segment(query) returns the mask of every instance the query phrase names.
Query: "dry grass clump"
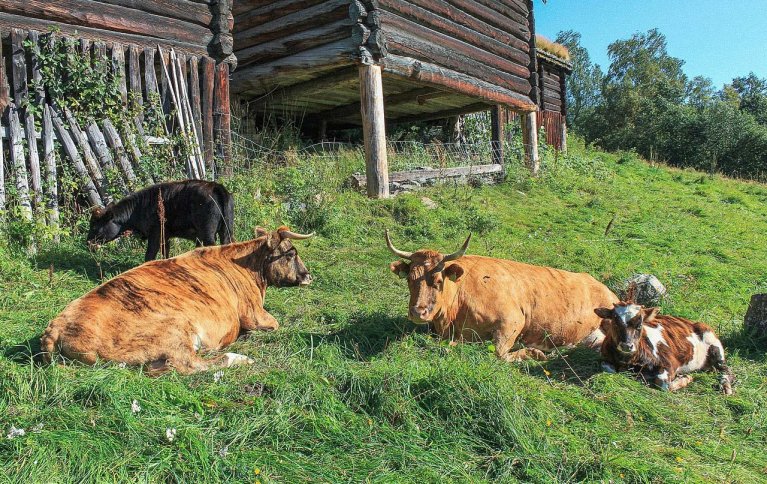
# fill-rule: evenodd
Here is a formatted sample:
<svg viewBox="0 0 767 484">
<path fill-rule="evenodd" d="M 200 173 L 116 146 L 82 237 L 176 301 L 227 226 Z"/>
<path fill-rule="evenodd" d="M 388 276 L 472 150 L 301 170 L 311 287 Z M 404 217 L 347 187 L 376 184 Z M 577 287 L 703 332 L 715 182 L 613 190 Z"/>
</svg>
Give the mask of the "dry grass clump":
<svg viewBox="0 0 767 484">
<path fill-rule="evenodd" d="M 570 54 L 568 48 L 565 46 L 552 41 L 544 36 L 540 35 L 536 35 L 536 45 L 539 50 L 542 50 L 567 61 L 571 60 Z"/>
</svg>

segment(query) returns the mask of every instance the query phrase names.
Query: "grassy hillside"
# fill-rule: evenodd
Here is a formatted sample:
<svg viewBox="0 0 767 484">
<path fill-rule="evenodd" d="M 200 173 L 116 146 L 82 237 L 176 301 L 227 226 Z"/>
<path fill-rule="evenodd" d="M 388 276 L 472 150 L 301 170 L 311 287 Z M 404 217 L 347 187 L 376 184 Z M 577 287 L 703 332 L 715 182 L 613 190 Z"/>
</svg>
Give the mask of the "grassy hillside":
<svg viewBox="0 0 767 484">
<path fill-rule="evenodd" d="M 590 152 L 580 147 L 570 155 L 548 163 L 544 177 L 532 181 L 513 163 L 506 183 L 474 189 L 443 186 L 381 202 L 341 189 L 343 177 L 360 164 L 358 158 L 288 160 L 227 181 L 237 197 L 237 232 L 241 240 L 258 224 L 273 227 L 285 221 L 298 230 L 317 229 L 319 237 L 296 245 L 316 281 L 309 289 L 268 289 L 266 307 L 283 325 L 278 332 L 241 338 L 231 349 L 257 359 L 255 366 L 183 377 L 172 373 L 153 380 L 132 368 L 67 366 L 41 367 L 29 360 L 44 326 L 68 303 L 106 278 L 141 262 L 144 249 L 135 241 L 122 241 L 93 256 L 84 248 L 82 220 L 58 246 L 44 245 L 35 257 L 28 257 L 10 241 L 0 248 L 0 482 L 116 481 L 185 482 L 444 482 L 546 482 L 597 481 L 632 482 L 767 482 L 767 360 L 764 348 L 741 333 L 741 324 L 751 293 L 767 290 L 767 190 L 765 186 L 647 165 L 632 156 Z M 510 365 L 497 360 L 485 344 L 446 345 L 407 321 L 407 285 L 387 271 L 392 258 L 381 235 L 389 227 L 399 248 L 455 250 L 470 230 L 476 234 L 470 252 L 589 273 L 613 286 L 635 272 L 654 272 L 670 289 L 663 311 L 708 322 L 720 332 L 739 382 L 733 397 L 718 395 L 715 375 L 699 375 L 691 386 L 672 396 L 646 387 L 626 375 L 600 374 L 598 355 L 579 348 L 547 362 Z M 26 429 L 26 436 L 6 439 L 11 426 Z M 426 195 L 439 206 L 431 211 L 420 200 Z M 166 437 L 166 428 L 178 431 L 171 442 Z M 605 236 L 605 228 L 615 214 L 613 229 Z M 191 246 L 176 243 L 177 253 Z"/>
</svg>

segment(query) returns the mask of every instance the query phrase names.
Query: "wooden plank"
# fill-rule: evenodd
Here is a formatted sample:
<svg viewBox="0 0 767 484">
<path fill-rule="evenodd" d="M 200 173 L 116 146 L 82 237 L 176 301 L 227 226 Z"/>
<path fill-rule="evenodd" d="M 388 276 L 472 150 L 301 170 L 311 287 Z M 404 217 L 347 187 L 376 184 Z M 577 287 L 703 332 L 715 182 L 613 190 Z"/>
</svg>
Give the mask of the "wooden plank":
<svg viewBox="0 0 767 484">
<path fill-rule="evenodd" d="M 18 109 L 12 105 L 9 114 L 10 142 L 10 149 L 11 159 L 16 186 L 16 194 L 21 214 L 24 219 L 31 222 L 33 218 L 32 205 L 31 205 L 24 152 L 24 133 L 20 122 Z"/>
<path fill-rule="evenodd" d="M 184 21 L 207 27 L 212 23 L 213 16 L 207 2 L 206 3 L 183 0 L 99 0 L 99 2 L 128 8 L 154 14 L 161 16 Z"/>
<path fill-rule="evenodd" d="M 45 108 L 49 113 L 59 141 L 64 151 L 69 158 L 75 171 L 80 178 L 81 188 L 85 191 L 85 195 L 91 206 L 102 206 L 103 204 L 101 197 L 78 151 L 77 146 L 71 136 L 64 124 L 61 113 L 52 109 L 47 103 Z"/>
<path fill-rule="evenodd" d="M 522 111 L 534 111 L 537 107 L 528 96 L 523 95 L 485 81 L 429 63 L 406 57 L 391 54 L 384 59 L 384 73 L 400 78 L 411 79 L 415 81 L 440 88 L 445 88 L 472 97 L 481 99 L 491 104 L 503 104 Z"/>
<path fill-rule="evenodd" d="M 194 120 L 197 137 L 201 145 L 200 148 L 203 149 L 203 130 L 202 121 L 201 98 L 200 86 L 199 65 L 199 59 L 193 56 L 189 58 L 189 87 L 188 91 L 192 114 Z"/>
<path fill-rule="evenodd" d="M 491 110 L 491 137 L 492 159 L 492 163 L 502 165 L 504 162 L 504 149 L 503 142 L 505 137 L 504 133 L 506 121 L 504 115 L 505 109 L 501 106 L 494 106 Z"/>
<path fill-rule="evenodd" d="M 107 201 L 111 198 L 109 195 L 108 184 L 98 163 L 96 157 L 91 148 L 86 134 L 80 127 L 76 119 L 68 109 L 64 107 L 63 111 L 64 117 L 69 126 L 72 137 L 83 156 L 82 158 L 98 191 L 101 198 Z"/>
<path fill-rule="evenodd" d="M 303 76 L 310 78 L 319 76 L 322 70 L 335 70 L 343 66 L 353 66 L 351 55 L 359 50 L 359 46 L 354 44 L 349 38 L 340 40 L 301 52 L 291 56 L 260 64 L 238 69 L 232 74 L 232 92 L 237 93 L 252 90 L 260 92 L 266 92 L 278 86 L 280 79 L 288 85 L 301 81 Z"/>
<path fill-rule="evenodd" d="M 225 63 L 220 63 L 216 65 L 215 74 L 214 105 L 214 121 L 216 153 L 217 157 L 223 160 L 227 170 L 231 170 L 230 161 L 231 163 L 231 135 L 230 128 L 231 122 L 229 78 L 229 65 Z M 226 173 L 227 177 L 232 173 Z"/>
<path fill-rule="evenodd" d="M 239 13 L 235 13 L 234 33 L 237 33 L 255 26 L 264 24 L 289 14 L 302 11 L 327 0 L 284 0 L 280 1 L 270 2 L 266 5 L 254 8 L 252 7 Z"/>
<path fill-rule="evenodd" d="M 385 125 L 382 79 L 381 67 L 376 65 L 360 65 L 359 69 L 360 79 L 360 99 L 365 149 L 367 189 L 368 196 L 372 198 L 389 198 L 389 178 L 386 146 Z"/>
<path fill-rule="evenodd" d="M 205 46 L 213 39 L 213 34 L 208 27 L 125 7 L 107 4 L 92 0 L 3 0 L 3 11 L 12 14 L 72 25 L 140 35 L 160 39 L 170 39 Z"/>
<path fill-rule="evenodd" d="M 9 92 L 5 72 L 5 58 L 3 54 L 2 37 L 0 32 L 0 131 L 3 129 L 3 122 L 9 101 Z M 0 132 L 0 223 L 3 219 L 3 215 L 6 208 L 5 170 L 4 147 L 2 132 Z"/>
<path fill-rule="evenodd" d="M 322 24 L 314 29 L 290 33 L 272 41 L 235 51 L 238 61 L 238 66 L 241 68 L 255 63 L 267 61 L 282 57 L 287 56 L 338 40 L 350 38 L 352 33 L 352 22 L 346 18 L 338 21 Z"/>
<path fill-rule="evenodd" d="M 458 40 L 465 42 L 492 53 L 507 58 L 521 54 L 527 59 L 528 43 L 503 32 L 500 36 L 504 41 L 497 40 L 498 35 L 493 33 L 491 28 L 485 24 L 480 24 L 477 31 L 450 19 L 444 15 L 440 15 L 427 8 L 423 8 L 408 0 L 380 0 L 382 10 L 374 11 L 368 18 L 368 23 L 380 24 L 387 17 L 380 12 L 390 12 L 404 18 L 435 31 L 448 35 Z M 476 19 L 466 16 L 469 23 Z M 451 10 L 448 5 L 448 12 L 455 14 Z"/>
<path fill-rule="evenodd" d="M 10 102 L 10 88 L 5 67 L 6 66 L 5 57 L 3 56 L 2 37 L 2 31 L 0 28 L 0 120 L 4 115 L 6 109 Z"/>
<path fill-rule="evenodd" d="M 139 113 L 139 120 L 143 122 L 143 93 L 141 78 L 140 57 L 141 53 L 138 46 L 132 45 L 129 48 L 129 61 L 128 65 L 129 87 L 129 101 L 132 105 L 133 109 L 136 109 Z"/>
<path fill-rule="evenodd" d="M 163 112 L 166 116 L 170 117 L 172 109 L 172 97 L 170 92 L 169 81 L 167 77 L 163 74 L 165 71 L 170 69 L 170 65 L 169 52 L 162 50 L 160 54 L 159 62 L 161 63 L 160 70 L 160 89 Z"/>
<path fill-rule="evenodd" d="M 203 152 L 205 161 L 208 165 L 211 176 L 215 175 L 214 152 L 214 133 L 213 110 L 213 105 L 215 78 L 215 61 L 208 57 L 204 57 L 201 64 L 202 71 L 201 86 L 202 94 L 201 103 Z"/>
<path fill-rule="evenodd" d="M 234 34 L 234 41 L 239 50 L 270 41 L 300 31 L 313 29 L 321 25 L 341 20 L 348 18 L 349 6 L 349 0 L 326 0 L 325 2 L 253 27 L 241 31 Z"/>
<path fill-rule="evenodd" d="M 111 148 L 113 150 L 118 161 L 118 165 L 127 182 L 129 188 L 135 188 L 136 176 L 131 164 L 119 133 L 112 123 L 107 117 L 102 122 L 104 130 L 103 133 L 107 142 Z"/>
<path fill-rule="evenodd" d="M 143 47 L 156 47 L 159 40 L 165 45 L 174 47 L 191 53 L 207 55 L 209 46 L 195 43 L 182 42 L 170 39 L 159 39 L 158 38 L 119 32 L 111 30 L 72 25 L 43 18 L 34 18 L 26 16 L 0 12 L 0 34 L 5 38 L 9 37 L 10 29 L 17 28 L 28 30 L 49 31 L 54 28 L 59 31 L 61 35 L 67 35 L 79 38 L 87 38 L 93 41 L 98 40 L 106 42 L 118 42 L 124 45 L 133 44 Z"/>
<path fill-rule="evenodd" d="M 476 46 L 477 42 L 475 35 L 472 43 L 468 43 L 451 35 L 442 33 L 392 13 L 386 12 L 380 12 L 381 18 L 387 32 L 387 39 L 391 38 L 392 32 L 401 32 L 429 43 L 438 46 L 438 50 L 445 50 L 456 53 L 465 58 L 475 60 L 482 64 L 514 75 L 524 79 L 529 76 L 528 68 L 529 54 L 518 49 L 508 48 L 499 56 L 490 51 L 484 46 Z"/>
<path fill-rule="evenodd" d="M 120 42 L 114 42 L 112 45 L 112 71 L 118 79 L 118 85 L 123 105 L 128 106 L 128 100 L 125 63 L 125 48 Z"/>
<path fill-rule="evenodd" d="M 159 94 L 159 90 L 155 68 L 155 48 L 145 48 L 143 53 L 144 59 L 144 95 L 147 102 L 149 104 L 160 101 Z"/>
<path fill-rule="evenodd" d="M 497 86 L 502 86 L 507 89 L 523 95 L 528 93 L 530 89 L 527 70 L 523 70 L 525 78 L 515 74 L 504 72 L 462 55 L 458 55 L 453 51 L 441 45 L 401 31 L 389 31 L 387 37 L 389 52 L 395 54 L 402 55 L 435 64 L 453 71 L 477 78 Z M 388 56 L 382 60 L 387 63 Z"/>
<path fill-rule="evenodd" d="M 401 183 L 420 180 L 424 179 L 429 180 L 445 180 L 475 176 L 501 175 L 503 172 L 503 167 L 498 164 L 487 164 L 483 165 L 478 165 L 462 167 L 422 170 L 417 170 L 394 172 L 390 173 L 390 183 Z M 363 189 L 367 187 L 367 181 L 365 175 L 355 174 L 350 179 L 351 186 L 358 189 Z"/>
<path fill-rule="evenodd" d="M 95 121 L 91 121 L 86 127 L 85 131 L 89 142 L 92 149 L 99 161 L 101 170 L 106 173 L 114 168 L 114 161 L 108 148 L 104 137 Z"/>
<path fill-rule="evenodd" d="M 11 37 L 14 101 L 18 114 L 23 122 L 27 143 L 27 149 L 30 175 L 34 207 L 38 208 L 43 199 L 41 175 L 37 142 L 37 135 L 33 111 L 23 107 L 32 102 L 29 95 L 28 88 L 26 53 L 23 43 L 27 38 L 27 33 L 17 29 L 13 29 Z"/>
</svg>

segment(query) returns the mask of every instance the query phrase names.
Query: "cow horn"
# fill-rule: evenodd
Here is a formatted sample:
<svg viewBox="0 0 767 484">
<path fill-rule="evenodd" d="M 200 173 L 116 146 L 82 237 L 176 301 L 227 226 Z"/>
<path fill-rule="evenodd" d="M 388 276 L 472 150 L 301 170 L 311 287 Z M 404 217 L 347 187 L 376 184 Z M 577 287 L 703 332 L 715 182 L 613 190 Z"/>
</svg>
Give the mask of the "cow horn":
<svg viewBox="0 0 767 484">
<path fill-rule="evenodd" d="M 385 230 L 385 236 L 388 248 L 397 256 L 406 259 L 411 260 L 413 253 L 411 252 L 405 252 L 398 249 L 394 247 L 391 241 L 388 229 Z"/>
<path fill-rule="evenodd" d="M 443 258 L 443 262 L 453 261 L 459 259 L 464 256 L 468 248 L 472 235 L 471 233 L 470 233 L 463 245 L 461 249 L 451 254 L 447 255 Z"/>
<path fill-rule="evenodd" d="M 302 240 L 307 239 L 312 237 L 316 234 L 313 232 L 309 234 L 300 234 L 287 230 L 283 230 L 279 232 L 282 238 L 292 239 L 297 240 Z"/>
</svg>

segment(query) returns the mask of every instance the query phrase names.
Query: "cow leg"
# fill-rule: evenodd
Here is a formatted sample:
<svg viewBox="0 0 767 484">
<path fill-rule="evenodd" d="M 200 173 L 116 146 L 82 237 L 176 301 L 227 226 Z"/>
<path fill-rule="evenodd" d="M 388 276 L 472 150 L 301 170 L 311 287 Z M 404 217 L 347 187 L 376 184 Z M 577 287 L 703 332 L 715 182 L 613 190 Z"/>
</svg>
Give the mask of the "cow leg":
<svg viewBox="0 0 767 484">
<path fill-rule="evenodd" d="M 690 375 L 683 375 L 676 378 L 669 383 L 669 391 L 673 392 L 689 385 L 693 381 L 693 377 Z"/>
<path fill-rule="evenodd" d="M 148 234 L 148 242 L 146 251 L 145 256 L 145 261 L 150 261 L 155 259 L 160 248 L 160 241 L 159 232 L 153 231 Z"/>
<path fill-rule="evenodd" d="M 265 310 L 262 309 L 259 314 L 257 314 L 253 317 L 241 316 L 240 320 L 241 328 L 247 331 L 259 330 L 264 331 L 273 331 L 279 329 L 279 323 L 272 315 Z"/>
<path fill-rule="evenodd" d="M 528 359 L 533 359 L 543 361 L 547 359 L 546 355 L 540 350 L 533 348 L 525 348 L 515 351 L 512 350 L 516 343 L 520 331 L 507 327 L 497 330 L 494 334 L 493 340 L 496 348 L 496 356 L 508 362 L 516 362 Z M 523 325 L 513 325 L 521 328 Z"/>
</svg>

